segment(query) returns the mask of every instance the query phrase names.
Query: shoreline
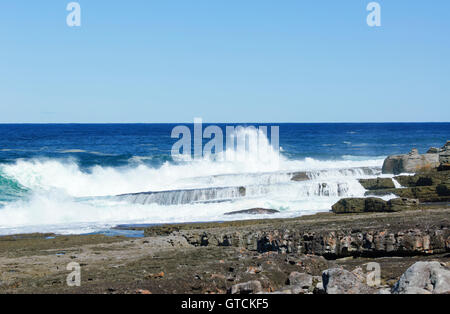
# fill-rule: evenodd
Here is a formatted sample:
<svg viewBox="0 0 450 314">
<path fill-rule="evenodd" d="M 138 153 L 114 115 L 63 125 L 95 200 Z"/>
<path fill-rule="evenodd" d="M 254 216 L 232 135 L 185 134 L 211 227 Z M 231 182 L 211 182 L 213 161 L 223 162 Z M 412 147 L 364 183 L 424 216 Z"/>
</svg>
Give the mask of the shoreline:
<svg viewBox="0 0 450 314">
<path fill-rule="evenodd" d="M 435 260 L 450 265 L 450 208 L 441 208 L 393 213 L 376 213 L 346 214 L 322 213 L 298 218 L 271 220 L 261 220 L 155 226 L 145 229 L 145 237 L 136 239 L 98 235 L 57 236 L 50 234 L 38 234 L 0 237 L 0 293 L 139 293 L 144 290 L 153 293 L 228 293 L 235 285 L 251 281 L 260 281 L 263 292 L 274 292 L 286 289 L 286 282 L 291 272 L 304 272 L 314 277 L 318 284 L 322 272 L 331 267 L 341 267 L 352 271 L 374 261 L 380 263 L 382 271 L 382 289 L 390 289 L 405 270 L 415 262 Z M 66 278 L 70 272 L 66 270 L 66 265 L 75 261 L 81 265 L 81 287 L 67 287 Z M 360 234 L 369 239 L 368 234 L 373 234 L 373 249 L 359 248 L 353 244 Z M 392 233 L 397 239 L 403 234 L 404 239 L 402 247 L 388 242 Z M 409 243 L 409 249 L 405 250 L 405 243 Z M 441 242 L 435 234 L 441 234 Z"/>
</svg>

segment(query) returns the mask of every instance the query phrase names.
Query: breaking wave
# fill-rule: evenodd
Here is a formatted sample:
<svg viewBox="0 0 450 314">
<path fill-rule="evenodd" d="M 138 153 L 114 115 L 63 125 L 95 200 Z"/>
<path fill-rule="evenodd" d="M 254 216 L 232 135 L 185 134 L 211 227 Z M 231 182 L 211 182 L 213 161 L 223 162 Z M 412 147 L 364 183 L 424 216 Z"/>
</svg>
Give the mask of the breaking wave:
<svg viewBox="0 0 450 314">
<path fill-rule="evenodd" d="M 121 167 L 108 167 L 99 165 L 83 170 L 74 159 L 43 159 L 19 160 L 11 164 L 0 164 L 0 234 L 27 232 L 81 233 L 94 231 L 124 223 L 158 223 L 208 221 L 221 221 L 229 219 L 248 219 L 256 216 L 224 216 L 227 212 L 257 207 L 277 209 L 281 212 L 270 217 L 274 218 L 291 217 L 329 210 L 334 203 L 342 197 L 363 196 L 365 191 L 356 179 L 374 177 L 380 174 L 383 158 L 342 158 L 338 160 L 319 160 L 311 158 L 292 160 L 273 151 L 268 141 L 262 141 L 263 149 L 268 152 L 263 160 L 237 149 L 224 151 L 234 157 L 218 160 L 207 156 L 202 160 L 166 161 L 162 166 L 152 167 L 142 161 L 152 157 L 138 156 L 131 159 L 128 165 Z M 250 130 L 245 130 L 245 136 L 258 136 Z M 300 174 L 303 179 L 298 181 L 291 180 Z"/>
</svg>

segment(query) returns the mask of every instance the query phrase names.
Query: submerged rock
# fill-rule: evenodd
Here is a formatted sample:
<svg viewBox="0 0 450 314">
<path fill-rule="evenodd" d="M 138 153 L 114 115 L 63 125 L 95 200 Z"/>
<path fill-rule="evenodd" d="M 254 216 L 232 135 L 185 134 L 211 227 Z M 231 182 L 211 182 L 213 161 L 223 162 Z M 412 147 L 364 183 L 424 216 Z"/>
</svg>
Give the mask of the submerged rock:
<svg viewBox="0 0 450 314">
<path fill-rule="evenodd" d="M 278 210 L 270 209 L 258 208 L 255 208 L 251 209 L 236 211 L 226 213 L 223 215 L 236 215 L 243 214 L 258 215 L 262 215 L 279 213 L 279 211 Z"/>
<path fill-rule="evenodd" d="M 400 279 L 393 288 L 393 293 L 398 294 L 450 294 L 450 270 L 442 265 L 438 262 L 418 262 L 413 265 L 402 275 Z"/>
</svg>

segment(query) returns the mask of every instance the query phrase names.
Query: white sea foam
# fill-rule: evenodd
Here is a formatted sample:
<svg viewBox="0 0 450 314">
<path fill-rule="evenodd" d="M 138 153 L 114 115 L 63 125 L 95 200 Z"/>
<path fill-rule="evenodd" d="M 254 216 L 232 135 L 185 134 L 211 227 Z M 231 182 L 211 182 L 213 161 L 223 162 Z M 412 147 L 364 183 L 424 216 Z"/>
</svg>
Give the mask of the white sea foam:
<svg viewBox="0 0 450 314">
<path fill-rule="evenodd" d="M 75 233 L 97 231 L 117 224 L 130 223 L 160 223 L 227 220 L 256 218 L 248 215 L 223 216 L 227 212 L 257 207 L 277 209 L 281 212 L 271 218 L 291 217 L 328 210 L 342 197 L 363 196 L 365 191 L 356 179 L 373 177 L 380 172 L 383 158 L 350 158 L 326 161 L 307 158 L 300 160 L 290 160 L 283 156 L 277 157 L 267 141 L 263 142 L 268 154 L 263 161 L 252 155 L 241 158 L 244 152 L 227 150 L 226 154 L 234 154 L 234 160 L 219 161 L 206 157 L 201 160 L 166 163 L 156 169 L 141 162 L 145 156 L 134 159 L 128 167 L 107 167 L 95 166 L 87 172 L 81 170 L 75 161 L 68 159 L 64 161 L 51 159 L 19 160 L 15 163 L 0 165 L 1 172 L 32 191 L 30 198 L 6 204 L 0 209 L 0 235 L 22 232 L 42 232 Z M 148 191 L 162 191 L 158 196 L 142 202 L 106 196 Z M 293 172 L 306 172 L 310 180 L 294 183 L 291 178 Z M 235 188 L 244 186 L 246 190 L 245 197 L 239 194 Z M 177 190 L 194 190 L 198 192 L 177 192 Z"/>
</svg>

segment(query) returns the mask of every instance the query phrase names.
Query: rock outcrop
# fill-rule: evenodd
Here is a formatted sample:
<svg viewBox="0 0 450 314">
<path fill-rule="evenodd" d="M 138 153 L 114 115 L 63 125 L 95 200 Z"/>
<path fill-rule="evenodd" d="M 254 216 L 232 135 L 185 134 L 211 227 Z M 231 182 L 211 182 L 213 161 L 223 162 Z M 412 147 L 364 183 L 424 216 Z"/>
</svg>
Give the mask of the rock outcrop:
<svg viewBox="0 0 450 314">
<path fill-rule="evenodd" d="M 395 212 L 407 210 L 417 210 L 420 202 L 416 199 L 400 198 L 393 199 L 388 201 L 378 198 L 370 197 L 368 198 L 348 198 L 342 199 L 332 206 L 332 211 L 337 214 L 363 213 L 364 212 Z"/>
<path fill-rule="evenodd" d="M 413 149 L 409 154 L 389 156 L 384 162 L 382 170 L 383 174 L 393 174 L 410 173 L 414 173 L 422 171 L 426 171 L 431 169 L 436 168 L 440 165 L 440 154 L 426 154 L 420 155 L 417 149 Z"/>
<path fill-rule="evenodd" d="M 392 292 L 396 294 L 450 294 L 450 270 L 442 265 L 438 262 L 418 262 L 413 265 L 402 275 L 400 279 L 393 288 Z"/>
<path fill-rule="evenodd" d="M 416 173 L 417 172 L 428 171 L 436 168 L 446 170 L 450 164 L 450 141 L 449 141 L 441 148 L 430 148 L 426 154 L 420 155 L 417 149 L 413 149 L 409 154 L 389 156 L 384 162 L 382 172 L 385 174 Z"/>
</svg>

